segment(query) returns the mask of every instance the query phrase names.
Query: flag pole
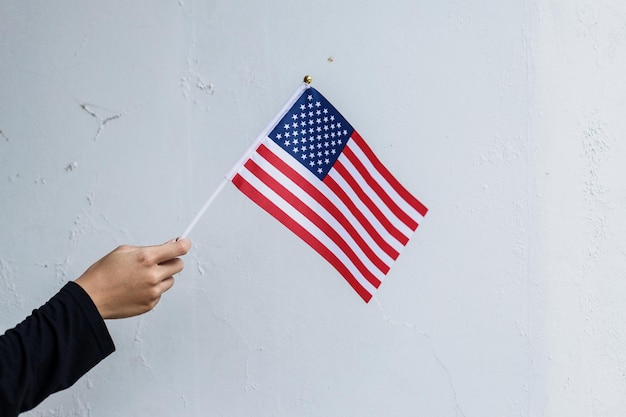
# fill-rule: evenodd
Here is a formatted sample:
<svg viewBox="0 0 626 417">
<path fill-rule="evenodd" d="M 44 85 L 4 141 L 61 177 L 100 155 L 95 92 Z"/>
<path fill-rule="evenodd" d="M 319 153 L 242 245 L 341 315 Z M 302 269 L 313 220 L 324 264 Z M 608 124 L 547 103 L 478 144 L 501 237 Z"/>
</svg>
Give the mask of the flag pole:
<svg viewBox="0 0 626 417">
<path fill-rule="evenodd" d="M 189 234 L 193 228 L 204 214 L 208 208 L 212 203 L 225 186 L 228 180 L 225 176 L 221 182 L 213 193 L 208 199 L 200 210 L 188 226 L 180 238 L 186 238 Z"/>
<path fill-rule="evenodd" d="M 250 156 L 257 148 L 259 144 L 263 141 L 274 127 L 293 104 L 300 96 L 303 91 L 307 89 L 312 81 L 312 77 L 308 75 L 304 77 L 304 81 L 292 95 L 280 111 L 267 125 L 263 131 L 258 136 L 248 149 L 226 175 L 227 178 L 231 179 L 239 168 Z"/>
<path fill-rule="evenodd" d="M 222 191 L 228 181 L 232 178 L 239 167 L 245 162 L 258 146 L 259 144 L 278 121 L 275 117 L 267 126 L 244 154 L 233 166 L 222 180 L 216 189 L 211 195 L 190 223 L 182 234 L 179 239 L 186 238 L 216 198 L 218 194 Z M 284 106 L 282 110 L 279 114 L 283 114 L 287 110 L 306 88 L 308 88 L 312 81 L 312 77 L 310 75 L 306 75 L 303 80 L 303 84 L 298 88 Z"/>
</svg>

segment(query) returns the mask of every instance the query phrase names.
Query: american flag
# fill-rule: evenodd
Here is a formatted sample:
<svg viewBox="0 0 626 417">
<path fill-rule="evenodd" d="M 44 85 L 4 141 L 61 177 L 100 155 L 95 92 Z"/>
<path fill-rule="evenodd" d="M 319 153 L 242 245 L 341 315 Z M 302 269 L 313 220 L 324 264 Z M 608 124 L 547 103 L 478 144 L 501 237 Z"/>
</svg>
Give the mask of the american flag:
<svg viewBox="0 0 626 417">
<path fill-rule="evenodd" d="M 241 191 L 312 247 L 335 268 L 364 300 L 368 302 L 426 213 L 427 208 L 402 186 L 379 160 L 359 134 L 335 108 L 313 87 L 303 85 L 295 94 L 260 136 L 250 150 L 227 176 Z"/>
</svg>

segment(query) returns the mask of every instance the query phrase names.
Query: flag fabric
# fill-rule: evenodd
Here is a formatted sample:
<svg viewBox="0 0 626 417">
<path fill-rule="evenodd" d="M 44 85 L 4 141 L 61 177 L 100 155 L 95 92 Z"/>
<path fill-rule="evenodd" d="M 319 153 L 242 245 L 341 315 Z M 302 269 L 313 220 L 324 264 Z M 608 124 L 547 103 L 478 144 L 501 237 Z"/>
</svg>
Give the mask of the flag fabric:
<svg viewBox="0 0 626 417">
<path fill-rule="evenodd" d="M 250 149 L 227 176 L 242 192 L 307 243 L 332 265 L 365 301 L 369 301 L 427 212 L 427 208 L 398 182 L 374 154 L 365 141 L 340 113 L 314 88 L 303 84 L 257 139 Z"/>
</svg>

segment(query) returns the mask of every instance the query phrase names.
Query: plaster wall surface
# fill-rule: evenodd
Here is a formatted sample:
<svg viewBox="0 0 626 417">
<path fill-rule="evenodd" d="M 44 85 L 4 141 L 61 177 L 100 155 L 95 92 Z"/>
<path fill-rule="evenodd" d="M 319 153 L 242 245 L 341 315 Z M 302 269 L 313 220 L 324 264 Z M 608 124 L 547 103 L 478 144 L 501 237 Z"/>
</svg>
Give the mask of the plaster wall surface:
<svg viewBox="0 0 626 417">
<path fill-rule="evenodd" d="M 10 328 L 118 244 L 156 244 L 180 235 L 200 206 L 306 75 L 311 73 L 315 85 L 350 121 L 399 180 L 431 209 L 370 304 L 364 304 L 338 273 L 311 249 L 229 184 L 189 236 L 194 245 L 175 284 L 154 311 L 136 318 L 106 322 L 118 350 L 69 389 L 50 397 L 26 416 L 503 416 L 618 416 L 626 409 L 625 228 L 626 185 L 624 180 L 626 83 L 626 4 L 617 0 L 460 1 L 434 2 L 399 0 L 388 3 L 365 1 L 157 1 L 8 1 L 0 14 L 0 232 L 0 331 Z"/>
</svg>

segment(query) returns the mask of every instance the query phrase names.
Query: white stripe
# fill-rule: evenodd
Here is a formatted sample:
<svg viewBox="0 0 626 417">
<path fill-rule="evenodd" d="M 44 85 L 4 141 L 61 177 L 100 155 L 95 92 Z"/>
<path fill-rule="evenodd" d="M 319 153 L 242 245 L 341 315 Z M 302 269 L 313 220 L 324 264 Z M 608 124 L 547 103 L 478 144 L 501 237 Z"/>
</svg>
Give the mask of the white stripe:
<svg viewBox="0 0 626 417">
<path fill-rule="evenodd" d="M 296 160 L 287 152 L 278 145 L 273 140 L 269 139 L 264 144 L 273 153 L 298 173 L 314 187 L 330 200 L 346 218 L 349 223 L 353 226 L 358 234 L 363 238 L 365 242 L 385 264 L 391 266 L 394 261 L 378 244 L 370 235 L 339 197 L 324 183 L 310 171 Z"/>
<path fill-rule="evenodd" d="M 397 229 L 405 236 L 408 238 L 413 234 L 413 230 L 409 227 L 395 215 L 376 193 L 362 176 L 343 152 L 338 159 L 345 167 L 366 195 L 370 198 L 372 202 L 381 212 L 384 217 Z"/>
<path fill-rule="evenodd" d="M 359 211 L 365 216 L 367 220 L 387 243 L 399 253 L 403 250 L 404 245 L 388 232 L 378 219 L 373 215 L 369 209 L 360 199 L 351 187 L 339 173 L 335 169 L 331 169 L 328 174 L 347 195 L 349 199 L 353 202 Z"/>
<path fill-rule="evenodd" d="M 352 274 L 359 283 L 368 293 L 372 294 L 377 290 L 360 272 L 343 251 L 316 226 L 305 217 L 274 191 L 268 187 L 253 174 L 244 167 L 238 172 L 248 183 L 283 211 L 292 219 L 319 240 L 327 249 L 331 251 Z"/>
<path fill-rule="evenodd" d="M 278 170 L 272 164 L 256 152 L 250 157 L 255 162 L 272 177 L 291 192 L 325 221 L 337 232 L 368 270 L 381 281 L 384 279 L 384 273 L 374 264 L 340 223 L 328 211 L 288 177 Z M 391 266 L 392 261 L 386 266 Z"/>
<path fill-rule="evenodd" d="M 384 177 L 374 166 L 366 155 L 354 140 L 350 140 L 347 145 L 354 153 L 355 155 L 363 164 L 368 173 L 370 173 L 375 181 L 378 182 L 385 191 L 407 215 L 419 223 L 424 216 L 409 204 L 387 181 Z"/>
</svg>

